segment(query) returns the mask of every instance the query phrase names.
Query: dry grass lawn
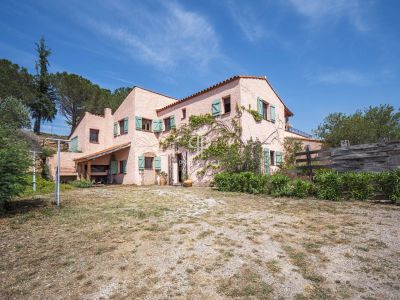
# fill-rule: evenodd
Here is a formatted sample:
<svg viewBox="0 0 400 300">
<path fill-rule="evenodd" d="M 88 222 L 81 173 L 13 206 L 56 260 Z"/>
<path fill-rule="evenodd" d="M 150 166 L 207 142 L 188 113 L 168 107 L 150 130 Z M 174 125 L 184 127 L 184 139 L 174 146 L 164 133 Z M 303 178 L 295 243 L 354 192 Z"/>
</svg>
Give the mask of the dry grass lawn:
<svg viewBox="0 0 400 300">
<path fill-rule="evenodd" d="M 44 299 L 132 299 L 136 298 L 157 299 L 224 299 L 228 298 L 251 299 L 400 299 L 400 207 L 371 203 L 284 199 L 220 192 L 207 188 L 111 186 L 67 191 L 62 195 L 63 207 L 59 209 L 50 203 L 51 195 L 39 199 L 14 202 L 14 211 L 0 219 L 0 299 L 19 299 L 23 298 Z"/>
</svg>

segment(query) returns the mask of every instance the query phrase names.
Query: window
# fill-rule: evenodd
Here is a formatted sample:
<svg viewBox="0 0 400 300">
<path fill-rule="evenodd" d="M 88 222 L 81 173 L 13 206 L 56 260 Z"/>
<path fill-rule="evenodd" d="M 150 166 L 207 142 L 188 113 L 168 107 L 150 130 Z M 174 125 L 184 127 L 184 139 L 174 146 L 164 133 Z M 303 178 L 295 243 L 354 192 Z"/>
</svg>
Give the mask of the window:
<svg viewBox="0 0 400 300">
<path fill-rule="evenodd" d="M 263 119 L 268 120 L 268 104 L 266 102 L 262 101 L 263 115 Z"/>
<path fill-rule="evenodd" d="M 172 126 L 171 125 L 171 119 L 170 117 L 165 119 L 164 118 L 165 131 L 169 131 L 170 130 Z"/>
<path fill-rule="evenodd" d="M 226 114 L 230 113 L 231 111 L 231 101 L 230 96 L 226 96 L 228 97 L 223 98 L 224 112 Z"/>
<path fill-rule="evenodd" d="M 145 164 L 144 168 L 147 169 L 151 169 L 149 170 L 153 169 L 153 157 L 145 157 Z"/>
<path fill-rule="evenodd" d="M 270 151 L 270 165 L 273 166 L 275 165 L 275 151 Z"/>
<path fill-rule="evenodd" d="M 145 131 L 151 131 L 152 125 L 152 120 L 148 119 L 146 119 L 142 118 L 142 130 Z"/>
<path fill-rule="evenodd" d="M 99 130 L 97 129 L 90 129 L 90 134 L 89 141 L 92 143 L 98 143 L 99 141 Z"/>
<path fill-rule="evenodd" d="M 120 173 L 126 174 L 126 163 L 127 161 L 125 160 L 123 160 L 119 162 L 120 166 L 119 171 L 120 169 Z"/>
<path fill-rule="evenodd" d="M 124 120 L 121 120 L 117 123 L 119 123 L 119 134 L 121 135 L 125 134 L 124 127 Z"/>
<path fill-rule="evenodd" d="M 182 109 L 182 119 L 185 119 L 186 117 L 186 108 Z"/>
</svg>

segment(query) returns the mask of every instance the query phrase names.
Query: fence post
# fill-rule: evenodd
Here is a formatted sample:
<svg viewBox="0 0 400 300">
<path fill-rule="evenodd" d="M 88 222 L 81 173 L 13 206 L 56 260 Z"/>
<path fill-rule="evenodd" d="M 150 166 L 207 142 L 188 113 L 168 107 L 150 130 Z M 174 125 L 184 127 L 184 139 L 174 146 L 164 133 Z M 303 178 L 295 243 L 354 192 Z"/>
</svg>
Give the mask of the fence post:
<svg viewBox="0 0 400 300">
<path fill-rule="evenodd" d="M 307 145 L 305 147 L 306 152 L 307 166 L 307 172 L 310 179 L 311 181 L 313 178 L 313 177 L 311 161 L 310 147 L 311 146 Z"/>
</svg>

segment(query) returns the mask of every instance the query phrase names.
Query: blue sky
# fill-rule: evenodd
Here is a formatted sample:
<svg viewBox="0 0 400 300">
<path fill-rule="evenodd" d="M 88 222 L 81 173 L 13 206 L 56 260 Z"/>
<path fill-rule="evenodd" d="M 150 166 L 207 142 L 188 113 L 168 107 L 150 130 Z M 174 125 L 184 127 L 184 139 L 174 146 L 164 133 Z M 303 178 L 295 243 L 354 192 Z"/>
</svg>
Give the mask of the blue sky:
<svg viewBox="0 0 400 300">
<path fill-rule="evenodd" d="M 0 58 L 5 58 L 26 67 L 33 73 L 35 62 L 34 44 L 43 34 L 53 52 L 50 58 L 51 72 L 65 71 L 79 74 L 108 89 L 114 89 L 118 87 L 138 85 L 176 97 L 181 98 L 234 75 L 266 75 L 283 100 L 295 114 L 291 123 L 297 128 L 308 131 L 316 128 L 326 115 L 332 112 L 352 113 L 359 108 L 385 103 L 400 107 L 400 20 L 398 16 L 400 2 L 395 0 L 346 0 L 228 1 L 56 1 L 23 1 L 1 0 L 0 5 L 1 16 L 0 21 Z M 53 132 L 64 133 L 70 132 L 59 115 L 53 123 Z M 50 124 L 45 124 L 44 131 L 51 131 Z"/>
</svg>

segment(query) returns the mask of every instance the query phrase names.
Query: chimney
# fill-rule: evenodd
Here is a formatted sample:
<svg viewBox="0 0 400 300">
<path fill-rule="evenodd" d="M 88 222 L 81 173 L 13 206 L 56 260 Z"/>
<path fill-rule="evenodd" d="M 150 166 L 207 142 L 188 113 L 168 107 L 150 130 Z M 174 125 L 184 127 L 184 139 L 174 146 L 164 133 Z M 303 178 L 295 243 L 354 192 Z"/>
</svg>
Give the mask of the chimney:
<svg viewBox="0 0 400 300">
<path fill-rule="evenodd" d="M 104 114 L 105 118 L 110 117 L 108 116 L 112 116 L 112 112 L 111 108 L 105 108 L 104 110 Z"/>
</svg>

